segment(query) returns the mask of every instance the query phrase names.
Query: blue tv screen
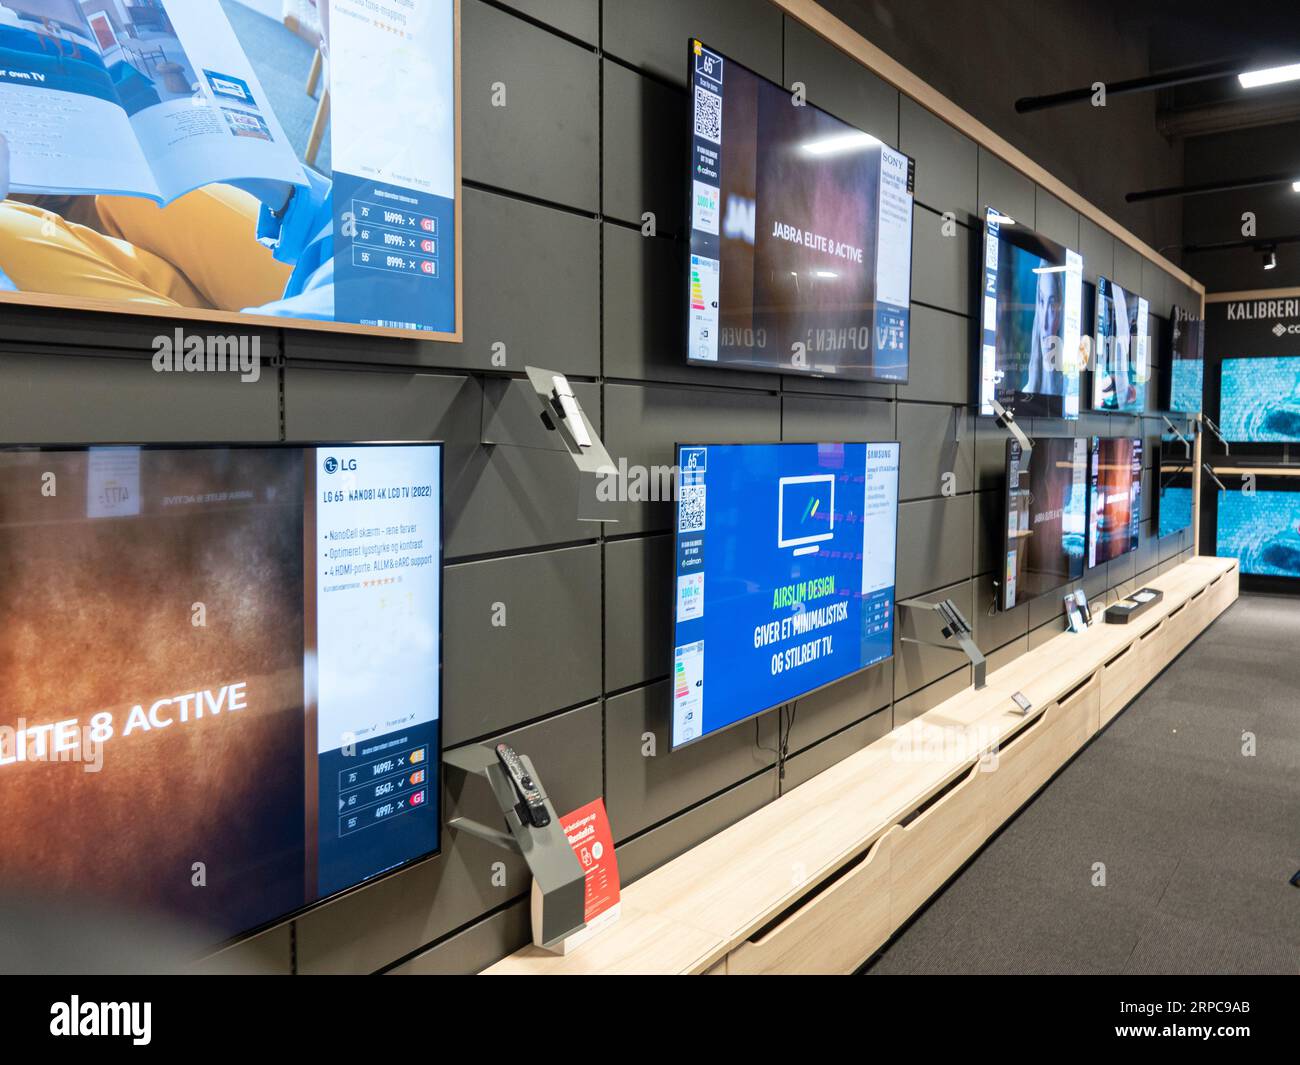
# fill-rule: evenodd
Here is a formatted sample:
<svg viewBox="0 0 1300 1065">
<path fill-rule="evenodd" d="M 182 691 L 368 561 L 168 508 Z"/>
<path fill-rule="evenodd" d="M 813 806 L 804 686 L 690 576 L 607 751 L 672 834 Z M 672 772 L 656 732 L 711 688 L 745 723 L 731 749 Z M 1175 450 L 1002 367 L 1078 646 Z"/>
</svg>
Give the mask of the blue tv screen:
<svg viewBox="0 0 1300 1065">
<path fill-rule="evenodd" d="M 1204 321 L 1175 304 L 1171 310 L 1169 358 L 1167 362 L 1167 397 L 1168 409 L 1175 412 L 1200 413 L 1202 405 L 1204 370 Z"/>
<path fill-rule="evenodd" d="M 1251 494 L 1240 491 L 1220 491 L 1218 498 L 1217 555 L 1238 558 L 1242 574 L 1294 578 L 1300 577 L 1300 491 L 1258 490 Z"/>
<path fill-rule="evenodd" d="M 1158 499 L 1158 536 L 1163 537 L 1190 527 L 1193 515 L 1192 497 L 1192 489 L 1186 486 L 1170 485 L 1161 489 Z"/>
<path fill-rule="evenodd" d="M 673 647 L 672 744 L 674 749 L 792 700 L 892 656 L 900 444 L 858 442 L 679 446 Z"/>
<path fill-rule="evenodd" d="M 1222 361 L 1220 429 L 1229 442 L 1284 443 L 1300 441 L 1300 356 L 1226 358 Z"/>
</svg>

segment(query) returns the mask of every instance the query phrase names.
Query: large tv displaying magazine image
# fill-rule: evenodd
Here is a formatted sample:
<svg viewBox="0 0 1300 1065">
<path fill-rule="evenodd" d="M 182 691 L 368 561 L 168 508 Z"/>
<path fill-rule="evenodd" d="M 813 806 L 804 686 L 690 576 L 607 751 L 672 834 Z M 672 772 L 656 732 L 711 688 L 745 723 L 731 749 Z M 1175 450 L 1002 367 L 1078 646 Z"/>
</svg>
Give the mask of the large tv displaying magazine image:
<svg viewBox="0 0 1300 1065">
<path fill-rule="evenodd" d="M 1176 303 L 1172 308 L 1170 320 L 1170 341 L 1167 356 L 1162 362 L 1165 400 L 1164 406 L 1168 411 L 1193 414 L 1200 413 L 1203 406 L 1205 322 Z"/>
<path fill-rule="evenodd" d="M 1087 438 L 1039 438 L 1027 456 L 1016 439 L 1006 440 L 1006 493 L 1003 530 L 1003 570 L 998 608 L 1008 610 L 1020 603 L 1044 594 L 1080 578 L 1084 571 L 1088 461 Z"/>
<path fill-rule="evenodd" d="M 1139 545 L 1141 526 L 1141 491 L 1143 460 L 1143 440 L 1139 438 L 1094 437 L 1090 446 L 1090 484 L 1088 508 L 1088 567 L 1092 568 L 1136 550 Z"/>
<path fill-rule="evenodd" d="M 1278 356 L 1274 357 L 1230 357 L 1222 360 L 1220 371 L 1220 429 L 1225 439 L 1234 443 L 1300 443 L 1300 356 Z"/>
<path fill-rule="evenodd" d="M 217 0 L 0 0 L 0 301 L 210 321 L 460 340 L 458 29 L 459 0 L 423 0 L 416 4 L 375 4 L 368 0 L 307 0 L 287 5 Z"/>
<path fill-rule="evenodd" d="M 1096 291 L 1093 361 L 1093 408 L 1099 411 L 1118 412 L 1142 411 L 1146 405 L 1146 390 L 1150 375 L 1149 345 L 1150 341 L 1149 302 L 1104 277 L 1099 276 Z"/>
<path fill-rule="evenodd" d="M 906 156 L 696 40 L 688 48 L 688 83 L 692 88 L 688 206 L 690 234 L 685 284 L 687 358 L 692 365 L 900 383 L 908 381 L 914 163 Z"/>
<path fill-rule="evenodd" d="M 1082 340 L 1083 256 L 1041 235 L 994 208 L 987 209 L 981 274 L 982 280 L 980 343 L 978 356 L 980 413 L 995 415 L 994 401 L 1014 415 L 1077 419 L 1080 407 L 1080 371 L 1083 364 Z"/>
</svg>

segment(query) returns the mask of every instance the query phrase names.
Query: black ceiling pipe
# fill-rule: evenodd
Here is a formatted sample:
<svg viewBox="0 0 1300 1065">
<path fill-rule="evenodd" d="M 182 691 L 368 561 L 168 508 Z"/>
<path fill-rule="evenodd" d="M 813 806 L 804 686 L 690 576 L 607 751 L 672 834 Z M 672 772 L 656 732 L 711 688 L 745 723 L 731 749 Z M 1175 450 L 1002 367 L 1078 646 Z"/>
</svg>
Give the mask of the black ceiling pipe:
<svg viewBox="0 0 1300 1065">
<path fill-rule="evenodd" d="M 1300 180 L 1300 173 L 1291 173 L 1262 175 L 1237 179 L 1169 187 L 1126 193 L 1125 200 L 1130 203 L 1143 202 L 1157 199 L 1201 195 L 1283 184 L 1290 184 Z"/>
<path fill-rule="evenodd" d="M 1107 97 L 1161 90 L 1187 84 L 1233 76 L 1246 70 L 1255 68 L 1248 59 L 1238 57 L 1209 64 L 1178 69 L 1115 82 L 1103 82 Z M 1017 113 L 1029 113 L 1092 100 L 1095 91 L 1092 85 L 1039 96 L 1022 97 L 1014 102 Z"/>
<path fill-rule="evenodd" d="M 1183 245 L 1181 250 L 1185 253 L 1195 253 L 1230 250 L 1249 250 L 1262 253 L 1283 245 L 1300 244 L 1300 234 L 1284 236 L 1257 238 L 1218 243 Z"/>
</svg>

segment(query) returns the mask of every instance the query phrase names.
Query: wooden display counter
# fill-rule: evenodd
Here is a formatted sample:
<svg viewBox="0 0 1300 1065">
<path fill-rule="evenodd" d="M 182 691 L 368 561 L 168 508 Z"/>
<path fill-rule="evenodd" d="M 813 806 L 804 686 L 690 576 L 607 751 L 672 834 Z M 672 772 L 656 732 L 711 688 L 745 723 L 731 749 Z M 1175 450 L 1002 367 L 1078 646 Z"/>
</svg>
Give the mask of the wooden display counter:
<svg viewBox="0 0 1300 1065">
<path fill-rule="evenodd" d="M 1127 625 L 1095 624 L 1082 634 L 1062 633 L 990 675 L 985 690 L 965 690 L 623 889 L 623 916 L 617 924 L 564 958 L 528 946 L 486 970 L 489 974 L 750 973 L 851 973 L 866 960 L 975 853 L 987 839 L 1238 597 L 1237 560 L 1198 556 L 1150 582 L 1164 592 L 1163 600 Z M 1033 703 L 1029 713 L 1021 714 L 1010 698 L 1019 691 Z"/>
</svg>

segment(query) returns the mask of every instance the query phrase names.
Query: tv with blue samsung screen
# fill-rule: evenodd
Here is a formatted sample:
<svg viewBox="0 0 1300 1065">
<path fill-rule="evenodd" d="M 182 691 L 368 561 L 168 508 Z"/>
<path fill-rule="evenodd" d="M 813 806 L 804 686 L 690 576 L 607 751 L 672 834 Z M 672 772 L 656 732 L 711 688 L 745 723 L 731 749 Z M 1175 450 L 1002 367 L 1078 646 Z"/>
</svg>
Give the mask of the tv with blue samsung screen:
<svg viewBox="0 0 1300 1065">
<path fill-rule="evenodd" d="M 1249 494 L 1241 490 L 1219 491 L 1217 503 L 1217 555 L 1225 557 L 1237 557 L 1242 574 L 1266 577 L 1300 578 L 1300 492 L 1280 490 L 1258 490 Z"/>
<path fill-rule="evenodd" d="M 1300 441 L 1300 356 L 1236 357 L 1222 359 L 1221 368 L 1220 409 L 1220 429 L 1225 439 L 1235 443 L 1292 443 Z"/>
<path fill-rule="evenodd" d="M 672 748 L 677 749 L 892 657 L 900 444 L 862 442 L 680 445 L 676 535 L 672 696 Z"/>
</svg>

